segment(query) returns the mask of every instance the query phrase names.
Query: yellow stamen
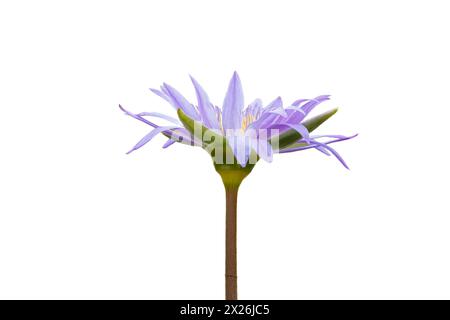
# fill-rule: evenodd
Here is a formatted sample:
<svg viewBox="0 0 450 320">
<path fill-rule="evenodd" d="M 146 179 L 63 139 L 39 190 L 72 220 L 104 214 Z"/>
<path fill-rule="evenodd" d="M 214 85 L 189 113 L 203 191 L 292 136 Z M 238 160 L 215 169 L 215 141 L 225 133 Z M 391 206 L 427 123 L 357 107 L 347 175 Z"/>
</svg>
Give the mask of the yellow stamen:
<svg viewBox="0 0 450 320">
<path fill-rule="evenodd" d="M 241 130 L 246 130 L 246 129 L 251 123 L 255 121 L 255 116 L 251 114 L 248 114 L 248 115 L 244 117 L 242 121 Z"/>
</svg>

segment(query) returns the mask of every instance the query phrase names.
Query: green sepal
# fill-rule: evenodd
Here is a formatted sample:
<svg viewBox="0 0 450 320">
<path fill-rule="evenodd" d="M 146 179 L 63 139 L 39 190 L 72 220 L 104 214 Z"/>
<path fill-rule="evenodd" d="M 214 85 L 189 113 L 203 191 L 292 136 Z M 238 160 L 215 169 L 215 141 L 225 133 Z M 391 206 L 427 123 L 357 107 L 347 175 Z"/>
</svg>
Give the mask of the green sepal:
<svg viewBox="0 0 450 320">
<path fill-rule="evenodd" d="M 204 126 L 199 122 L 194 120 L 189 117 L 179 108 L 177 111 L 178 116 L 180 120 L 186 129 L 193 135 L 201 141 L 205 145 L 214 144 L 218 142 L 222 143 L 225 139 L 221 134 L 216 133 L 209 129 Z M 212 138 L 208 141 L 205 141 L 205 137 L 208 138 Z"/>
<path fill-rule="evenodd" d="M 278 150 L 281 150 L 291 146 L 292 145 L 302 138 L 302 135 L 294 129 L 289 130 L 279 135 L 275 136 L 270 139 L 270 143 L 273 145 L 277 145 L 275 143 L 276 139 L 278 139 Z M 306 128 L 310 133 L 336 113 L 339 110 L 336 108 L 331 110 L 330 110 L 312 118 L 301 123 L 306 127 Z"/>
<path fill-rule="evenodd" d="M 226 155 L 232 155 L 233 153 L 230 148 L 225 137 L 224 136 L 209 129 L 199 122 L 194 120 L 188 116 L 180 109 L 178 109 L 177 113 L 180 120 L 184 126 L 191 134 L 202 142 L 202 148 L 206 150 L 210 155 L 213 159 L 214 164 L 221 165 L 221 163 L 226 163 Z M 237 161 L 233 155 L 234 163 L 237 163 Z"/>
</svg>

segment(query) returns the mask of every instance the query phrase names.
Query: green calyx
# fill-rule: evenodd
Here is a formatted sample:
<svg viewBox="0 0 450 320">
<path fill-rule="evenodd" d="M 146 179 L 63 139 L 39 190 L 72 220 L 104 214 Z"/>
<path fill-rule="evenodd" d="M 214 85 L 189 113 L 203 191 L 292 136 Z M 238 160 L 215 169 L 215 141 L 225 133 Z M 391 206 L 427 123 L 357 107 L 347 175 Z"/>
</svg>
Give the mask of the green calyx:
<svg viewBox="0 0 450 320">
<path fill-rule="evenodd" d="M 248 176 L 253 169 L 256 164 L 248 164 L 244 167 L 242 167 L 238 164 L 229 165 L 227 164 L 214 164 L 215 169 L 219 173 L 226 188 L 238 188 L 241 183 L 244 179 L 244 178 Z"/>
</svg>

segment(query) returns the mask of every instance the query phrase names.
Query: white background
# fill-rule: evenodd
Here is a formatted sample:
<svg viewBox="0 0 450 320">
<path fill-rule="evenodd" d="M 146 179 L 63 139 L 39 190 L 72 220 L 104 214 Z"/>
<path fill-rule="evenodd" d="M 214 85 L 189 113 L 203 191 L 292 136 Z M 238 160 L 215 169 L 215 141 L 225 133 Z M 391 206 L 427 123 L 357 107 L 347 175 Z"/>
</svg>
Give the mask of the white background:
<svg viewBox="0 0 450 320">
<path fill-rule="evenodd" d="M 340 112 L 320 128 L 316 133 L 361 134 L 355 139 L 334 145 L 352 168 L 349 172 L 334 159 L 313 150 L 276 156 L 273 163 L 260 163 L 240 188 L 238 217 L 238 258 L 239 294 L 241 299 L 345 299 L 450 298 L 450 243 L 448 139 L 450 52 L 448 37 L 449 23 L 447 1 L 161 1 L 4 1 L 0 6 L 0 164 L 0 298 L 171 299 L 222 299 L 224 295 L 224 191 L 206 152 L 177 144 L 164 151 L 160 148 L 166 139 L 159 137 L 132 155 L 124 155 L 150 128 L 118 110 L 119 103 L 133 111 L 162 111 L 175 115 L 171 107 L 147 90 L 167 81 L 193 100 L 195 96 L 188 77 L 189 72 L 201 82 L 214 102 L 221 105 L 231 73 L 237 69 L 242 79 L 247 103 L 259 96 L 267 103 L 280 94 L 287 103 L 299 98 L 311 98 L 321 94 L 332 94 L 332 100 L 319 106 L 316 113 L 340 106 Z"/>
</svg>

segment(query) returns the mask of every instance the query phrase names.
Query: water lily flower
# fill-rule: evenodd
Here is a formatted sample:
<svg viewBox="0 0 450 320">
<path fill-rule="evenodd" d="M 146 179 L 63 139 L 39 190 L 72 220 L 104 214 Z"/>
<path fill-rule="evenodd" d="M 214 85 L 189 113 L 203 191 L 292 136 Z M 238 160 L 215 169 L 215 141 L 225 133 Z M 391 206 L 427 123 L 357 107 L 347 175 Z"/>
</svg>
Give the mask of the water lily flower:
<svg viewBox="0 0 450 320">
<path fill-rule="evenodd" d="M 175 109 L 177 117 L 155 112 L 133 113 L 118 105 L 126 114 L 152 127 L 151 131 L 138 142 L 128 153 L 138 150 L 160 133 L 168 138 L 163 148 L 179 143 L 204 148 L 211 156 L 216 170 L 221 177 L 225 187 L 226 199 L 226 233 L 225 292 L 226 299 L 237 300 L 236 224 L 237 218 L 237 197 L 239 186 L 260 159 L 271 162 L 275 153 L 287 153 L 311 149 L 317 150 L 328 156 L 332 155 L 347 169 L 349 168 L 343 159 L 330 145 L 334 143 L 350 139 L 356 136 L 332 135 L 311 135 L 313 131 L 337 112 L 336 108 L 309 119 L 304 120 L 316 106 L 329 99 L 329 95 L 322 95 L 312 99 L 297 99 L 284 108 L 282 98 L 278 97 L 265 106 L 258 98 L 245 107 L 242 85 L 238 75 L 235 71 L 231 79 L 221 108 L 212 103 L 203 87 L 191 76 L 197 99 L 197 104 L 190 103 L 183 95 L 170 85 L 165 83 L 158 89 L 149 89 L 154 93 L 166 101 Z M 158 118 L 168 123 L 164 125 L 156 125 L 151 118 Z"/>
</svg>

